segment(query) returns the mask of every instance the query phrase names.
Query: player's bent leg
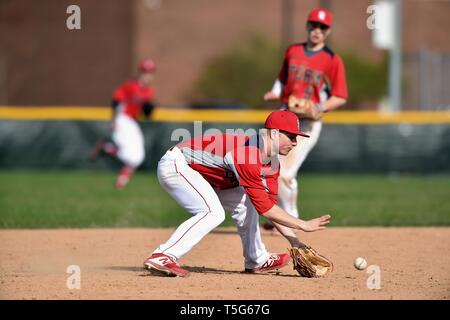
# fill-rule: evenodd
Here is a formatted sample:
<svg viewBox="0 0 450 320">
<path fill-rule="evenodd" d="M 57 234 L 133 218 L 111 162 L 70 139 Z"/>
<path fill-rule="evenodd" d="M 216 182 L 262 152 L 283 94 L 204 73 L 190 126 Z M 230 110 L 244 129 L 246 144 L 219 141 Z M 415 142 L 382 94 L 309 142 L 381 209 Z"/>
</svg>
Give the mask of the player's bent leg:
<svg viewBox="0 0 450 320">
<path fill-rule="evenodd" d="M 242 227 L 238 226 L 238 231 L 241 237 L 242 242 L 244 246 L 245 266 L 245 273 L 262 273 L 274 270 L 277 270 L 287 265 L 291 259 L 288 253 L 270 253 L 266 250 L 261 238 L 259 227 L 259 215 L 253 205 L 248 198 L 245 204 L 246 210 L 245 219 Z M 253 257 L 255 252 L 262 251 L 264 248 L 264 255 L 260 255 L 256 261 Z M 240 211 L 238 214 L 243 215 Z M 264 260 L 260 259 L 264 256 Z"/>
<path fill-rule="evenodd" d="M 92 149 L 90 153 L 89 158 L 91 161 L 95 161 L 99 156 L 103 155 L 107 155 L 112 157 L 116 157 L 118 152 L 118 148 L 117 147 L 113 142 L 108 139 L 104 137 L 101 137 L 97 142 L 93 149 Z"/>
<path fill-rule="evenodd" d="M 115 185 L 116 189 L 121 190 L 123 190 L 128 184 L 135 170 L 135 167 L 127 165 L 124 165 L 120 171 L 118 176 L 117 177 Z"/>
<path fill-rule="evenodd" d="M 171 262 L 166 260 L 170 268 L 178 268 L 171 263 L 174 263 L 188 252 L 208 233 L 224 221 L 225 217 L 225 212 L 218 198 L 210 184 L 197 172 L 189 167 L 180 151 L 175 148 L 174 151 L 168 151 L 164 157 L 159 161 L 157 173 L 160 183 L 167 192 L 184 208 L 193 216 L 180 225 L 166 242 L 162 244 L 153 252 L 152 256 L 156 254 L 162 254 L 171 258 Z M 152 268 L 150 263 L 143 263 L 148 267 Z M 172 270 L 172 274 L 179 275 L 176 271 Z"/>
<path fill-rule="evenodd" d="M 124 189 L 129 183 L 136 168 L 137 168 L 143 163 L 145 156 L 144 142 L 142 133 L 139 127 L 135 121 L 123 116 L 116 122 L 116 127 L 113 136 L 114 140 L 118 147 L 117 157 L 125 164 L 118 176 L 116 180 L 116 189 Z"/>
<path fill-rule="evenodd" d="M 118 148 L 117 147 L 114 143 L 110 141 L 106 141 L 103 145 L 102 148 L 103 152 L 112 157 L 117 157 L 118 152 Z"/>
<path fill-rule="evenodd" d="M 126 157 L 122 157 L 125 164 L 120 171 L 118 176 L 116 180 L 116 189 L 120 190 L 125 188 L 128 184 L 132 177 L 136 169 L 143 163 L 145 156 L 144 145 L 135 148 L 134 152 L 129 152 L 129 155 Z"/>
<path fill-rule="evenodd" d="M 137 167 L 141 164 L 145 157 L 144 146 L 144 140 L 142 132 L 136 121 L 124 115 L 119 115 L 116 119 L 116 125 L 112 136 L 114 144 L 118 147 L 117 157 L 126 164 Z"/>
<path fill-rule="evenodd" d="M 105 142 L 105 138 L 102 137 L 97 141 L 95 146 L 94 147 L 91 151 L 89 156 L 89 160 L 91 161 L 95 161 L 101 154 L 103 150 L 103 146 Z"/>
<path fill-rule="evenodd" d="M 225 190 L 216 190 L 216 191 L 223 206 L 232 213 L 231 215 L 237 226 L 237 229 L 240 236 L 243 248 L 244 261 L 245 265 L 245 270 L 253 270 L 263 265 L 270 259 L 271 255 L 267 250 L 261 238 L 259 227 L 259 215 L 242 187 Z"/>
<path fill-rule="evenodd" d="M 212 205 L 210 204 L 209 208 L 205 208 L 202 212 L 198 212 L 192 217 L 182 223 L 165 243 L 160 245 L 153 253 L 162 253 L 167 254 L 173 257 L 177 260 L 184 256 L 187 253 L 207 234 L 219 225 L 225 220 L 225 213 L 221 207 Z"/>
</svg>

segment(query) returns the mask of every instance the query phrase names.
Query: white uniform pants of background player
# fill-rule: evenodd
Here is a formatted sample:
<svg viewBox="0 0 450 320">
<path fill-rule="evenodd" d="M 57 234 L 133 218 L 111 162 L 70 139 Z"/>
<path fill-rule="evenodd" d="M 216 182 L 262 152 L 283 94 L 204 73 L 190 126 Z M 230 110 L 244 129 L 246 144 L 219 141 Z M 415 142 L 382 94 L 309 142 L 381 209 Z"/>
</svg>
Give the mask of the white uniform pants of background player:
<svg viewBox="0 0 450 320">
<path fill-rule="evenodd" d="M 125 114 L 119 112 L 114 121 L 114 126 L 112 138 L 118 149 L 117 157 L 126 165 L 136 168 L 142 163 L 145 157 L 144 138 L 138 123 L 133 119 Z"/>
<path fill-rule="evenodd" d="M 292 216 L 298 218 L 299 214 L 297 206 L 298 187 L 297 180 L 297 175 L 300 168 L 309 153 L 317 143 L 321 131 L 322 125 L 322 121 L 306 120 L 300 120 L 300 129 L 310 135 L 310 138 L 300 137 L 302 136 L 297 137 L 297 146 L 293 148 L 287 156 L 280 156 L 280 162 L 281 166 L 280 170 L 278 196 L 278 204 Z"/>
<path fill-rule="evenodd" d="M 231 213 L 233 219 L 236 223 L 243 247 L 243 253 L 245 260 L 245 268 L 253 269 L 262 265 L 270 256 L 261 240 L 259 225 L 259 215 L 250 201 L 243 188 L 239 187 L 225 190 L 216 190 L 196 171 L 189 166 L 180 150 L 176 147 L 166 152 L 158 164 L 158 179 L 166 191 L 184 208 L 193 216 L 178 227 L 166 243 L 160 245 L 153 253 L 163 253 L 178 259 L 187 253 L 207 234 L 223 222 L 225 218 L 224 208 Z"/>
</svg>

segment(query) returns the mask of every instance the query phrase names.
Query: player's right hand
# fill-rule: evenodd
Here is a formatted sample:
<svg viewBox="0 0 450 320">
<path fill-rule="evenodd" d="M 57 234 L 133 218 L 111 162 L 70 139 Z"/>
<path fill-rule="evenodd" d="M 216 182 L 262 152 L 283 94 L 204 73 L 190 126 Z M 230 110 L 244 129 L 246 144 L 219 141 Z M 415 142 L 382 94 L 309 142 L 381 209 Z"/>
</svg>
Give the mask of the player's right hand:
<svg viewBox="0 0 450 320">
<path fill-rule="evenodd" d="M 325 225 L 329 223 L 331 218 L 332 217 L 328 214 L 327 214 L 320 217 L 305 221 L 303 221 L 302 227 L 301 229 L 306 232 L 312 232 L 325 229 Z"/>
<path fill-rule="evenodd" d="M 271 91 L 268 91 L 270 92 L 265 93 L 264 98 L 265 101 L 272 101 L 277 100 L 281 97 L 275 93 Z"/>
</svg>

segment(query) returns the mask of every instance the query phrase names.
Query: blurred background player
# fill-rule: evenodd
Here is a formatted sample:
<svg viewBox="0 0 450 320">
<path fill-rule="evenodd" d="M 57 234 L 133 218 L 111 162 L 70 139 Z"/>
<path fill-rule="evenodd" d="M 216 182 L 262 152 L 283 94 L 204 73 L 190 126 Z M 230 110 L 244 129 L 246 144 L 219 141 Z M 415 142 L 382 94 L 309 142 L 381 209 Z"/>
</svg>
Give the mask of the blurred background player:
<svg viewBox="0 0 450 320">
<path fill-rule="evenodd" d="M 155 76 L 156 66 L 153 60 L 149 59 L 145 59 L 139 64 L 138 71 L 138 75 L 134 78 L 126 81 L 114 91 L 112 103 L 113 112 L 112 125 L 112 132 L 111 139 L 101 138 L 90 155 L 93 161 L 101 154 L 105 154 L 113 157 L 117 157 L 123 164 L 116 181 L 115 186 L 118 189 L 123 189 L 128 183 L 134 172 L 142 163 L 145 157 L 144 137 L 138 122 L 140 117 L 143 115 L 150 119 L 154 106 L 153 102 L 155 93 L 152 85 Z"/>
<path fill-rule="evenodd" d="M 292 94 L 295 98 L 311 100 L 322 113 L 333 110 L 345 104 L 347 97 L 347 88 L 344 64 L 339 56 L 326 46 L 325 41 L 331 32 L 332 14 L 327 10 L 320 8 L 315 8 L 309 13 L 306 24 L 307 38 L 306 43 L 293 44 L 288 47 L 285 53 L 281 69 L 272 89 L 263 96 L 265 101 L 280 100 L 284 108 L 288 108 L 289 98 Z M 299 169 L 309 153 L 318 141 L 323 122 L 319 119 L 309 119 L 301 118 L 300 125 L 302 130 L 310 135 L 309 139 L 300 139 L 298 145 L 286 156 L 280 157 L 281 167 L 279 182 L 278 204 L 290 214 L 295 217 L 299 216 L 297 205 L 298 186 L 296 178 Z M 273 229 L 273 225 L 268 220 L 264 225 L 264 229 L 269 230 Z"/>
</svg>

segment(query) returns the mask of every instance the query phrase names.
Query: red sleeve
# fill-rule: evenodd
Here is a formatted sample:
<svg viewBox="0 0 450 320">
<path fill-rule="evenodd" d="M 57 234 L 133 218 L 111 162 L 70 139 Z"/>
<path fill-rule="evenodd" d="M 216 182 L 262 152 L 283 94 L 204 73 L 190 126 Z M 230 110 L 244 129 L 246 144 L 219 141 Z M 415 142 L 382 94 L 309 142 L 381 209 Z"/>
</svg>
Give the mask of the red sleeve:
<svg viewBox="0 0 450 320">
<path fill-rule="evenodd" d="M 276 203 L 276 201 L 273 201 L 269 195 L 265 190 L 261 189 L 251 188 L 248 187 L 244 188 L 252 203 L 259 214 L 262 214 L 266 212 L 272 208 Z"/>
<path fill-rule="evenodd" d="M 331 85 L 332 85 L 331 95 L 342 98 L 347 99 L 348 95 L 347 88 L 345 69 L 342 59 L 336 54 L 333 58 L 331 71 L 330 76 Z"/>
<path fill-rule="evenodd" d="M 246 163 L 240 164 L 235 162 L 235 167 L 238 174 L 239 175 L 240 185 L 244 187 L 248 187 L 262 189 L 266 189 L 262 181 L 261 174 L 261 169 L 260 165 L 256 164 L 250 164 Z"/>
<path fill-rule="evenodd" d="M 276 195 L 272 196 L 269 194 L 270 190 L 270 186 L 264 185 L 262 178 L 262 171 L 259 158 L 256 159 L 247 153 L 248 159 L 253 159 L 256 163 L 249 164 L 247 160 L 242 164 L 242 159 L 234 158 L 234 165 L 239 177 L 239 184 L 244 188 L 256 210 L 261 214 L 269 210 L 276 202 Z M 253 151 L 258 151 L 258 148 L 245 148 L 246 152 Z"/>
<path fill-rule="evenodd" d="M 279 171 L 274 175 L 272 175 L 266 176 L 266 183 L 268 187 L 269 191 L 269 193 L 268 193 L 271 200 L 274 204 L 277 204 L 278 200 L 278 183 Z"/>
<path fill-rule="evenodd" d="M 123 101 L 126 99 L 127 93 L 128 84 L 126 83 L 124 83 L 114 91 L 113 95 L 113 99 L 119 101 Z"/>
</svg>

